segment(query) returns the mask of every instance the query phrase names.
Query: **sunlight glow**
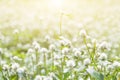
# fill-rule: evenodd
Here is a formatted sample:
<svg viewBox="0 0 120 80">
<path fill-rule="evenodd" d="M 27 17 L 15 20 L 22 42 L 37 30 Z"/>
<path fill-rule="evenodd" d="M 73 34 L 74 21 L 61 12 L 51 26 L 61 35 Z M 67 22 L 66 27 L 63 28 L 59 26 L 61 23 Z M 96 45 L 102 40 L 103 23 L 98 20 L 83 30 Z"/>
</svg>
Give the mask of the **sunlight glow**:
<svg viewBox="0 0 120 80">
<path fill-rule="evenodd" d="M 51 5 L 56 8 L 61 8 L 63 4 L 63 0 L 51 0 Z"/>
</svg>

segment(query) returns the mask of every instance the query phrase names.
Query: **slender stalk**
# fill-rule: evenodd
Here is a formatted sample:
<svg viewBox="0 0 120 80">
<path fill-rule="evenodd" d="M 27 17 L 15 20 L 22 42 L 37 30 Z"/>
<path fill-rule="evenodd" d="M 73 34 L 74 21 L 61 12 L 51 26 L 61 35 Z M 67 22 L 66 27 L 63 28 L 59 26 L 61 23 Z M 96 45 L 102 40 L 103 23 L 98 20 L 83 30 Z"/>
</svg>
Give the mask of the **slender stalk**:
<svg viewBox="0 0 120 80">
<path fill-rule="evenodd" d="M 32 68 L 33 73 L 34 72 L 34 68 L 35 64 L 33 58 L 34 57 L 31 58 L 33 66 L 31 66 Z"/>
<path fill-rule="evenodd" d="M 62 34 L 62 25 L 63 13 L 61 11 L 60 16 L 59 26 L 60 32 L 60 37 Z"/>
<path fill-rule="evenodd" d="M 54 71 L 54 55 L 53 50 L 51 54 L 52 60 L 52 71 Z"/>
<path fill-rule="evenodd" d="M 45 70 L 45 74 L 47 74 L 46 62 L 46 54 L 44 54 L 44 64 Z"/>
<path fill-rule="evenodd" d="M 38 64 L 38 52 L 36 52 L 36 65 Z M 36 67 L 37 73 L 35 74 L 38 74 L 38 66 L 36 66 Z"/>
<path fill-rule="evenodd" d="M 88 52 L 90 56 L 92 62 L 92 56 L 87 45 L 86 38 L 84 36 L 84 42 Z"/>
<path fill-rule="evenodd" d="M 38 62 L 38 52 L 36 52 L 36 65 Z"/>
<path fill-rule="evenodd" d="M 63 61 L 62 57 L 63 57 L 62 51 L 62 47 L 60 48 L 61 52 L 61 80 L 63 80 Z"/>
<path fill-rule="evenodd" d="M 88 46 L 87 47 L 86 37 L 84 37 L 84 42 L 88 52 L 90 56 L 91 61 L 93 62 L 96 69 L 97 69 L 96 61 L 94 59 L 94 55 L 96 51 L 94 49 L 94 54 L 91 53 Z M 95 49 L 97 48 L 95 47 L 94 45 Z"/>
</svg>

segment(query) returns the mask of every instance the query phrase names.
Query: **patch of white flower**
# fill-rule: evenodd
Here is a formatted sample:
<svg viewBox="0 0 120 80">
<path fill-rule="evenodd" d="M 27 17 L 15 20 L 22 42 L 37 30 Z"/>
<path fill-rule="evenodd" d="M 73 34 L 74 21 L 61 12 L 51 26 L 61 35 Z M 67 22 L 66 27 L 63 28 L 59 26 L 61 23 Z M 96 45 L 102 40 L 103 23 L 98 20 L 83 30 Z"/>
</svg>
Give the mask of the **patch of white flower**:
<svg viewBox="0 0 120 80">
<path fill-rule="evenodd" d="M 86 58 L 83 62 L 84 65 L 86 66 L 90 64 L 91 62 L 92 61 L 88 58 Z"/>
<path fill-rule="evenodd" d="M 68 60 L 66 63 L 67 67 L 74 67 L 76 65 L 74 60 Z"/>
</svg>

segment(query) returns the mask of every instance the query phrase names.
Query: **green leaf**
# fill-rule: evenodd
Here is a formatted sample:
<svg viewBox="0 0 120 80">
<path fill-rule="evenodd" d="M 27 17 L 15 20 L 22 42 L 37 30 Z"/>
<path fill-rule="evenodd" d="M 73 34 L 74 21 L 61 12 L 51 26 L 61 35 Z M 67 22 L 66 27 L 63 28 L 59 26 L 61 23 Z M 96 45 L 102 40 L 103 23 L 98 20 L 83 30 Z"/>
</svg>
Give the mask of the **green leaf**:
<svg viewBox="0 0 120 80">
<path fill-rule="evenodd" d="M 16 75 L 14 75 L 10 77 L 10 80 L 17 80 L 18 78 L 18 76 Z"/>
<path fill-rule="evenodd" d="M 3 80 L 2 76 L 2 72 L 0 72 L 0 80 Z"/>
<path fill-rule="evenodd" d="M 113 75 L 112 80 L 117 80 L 116 76 L 114 76 Z"/>
<path fill-rule="evenodd" d="M 57 74 L 54 75 L 56 75 L 58 79 L 61 79 L 61 75 Z"/>
<path fill-rule="evenodd" d="M 0 71 L 2 71 L 2 66 L 0 66 Z"/>
<path fill-rule="evenodd" d="M 90 75 L 92 77 L 96 79 L 97 80 L 104 80 L 104 75 L 98 72 L 91 68 L 92 69 L 87 69 L 87 71 Z"/>
<path fill-rule="evenodd" d="M 70 75 L 71 73 L 70 72 L 66 72 L 65 74 L 64 72 L 64 80 L 68 80 L 67 79 Z"/>
</svg>

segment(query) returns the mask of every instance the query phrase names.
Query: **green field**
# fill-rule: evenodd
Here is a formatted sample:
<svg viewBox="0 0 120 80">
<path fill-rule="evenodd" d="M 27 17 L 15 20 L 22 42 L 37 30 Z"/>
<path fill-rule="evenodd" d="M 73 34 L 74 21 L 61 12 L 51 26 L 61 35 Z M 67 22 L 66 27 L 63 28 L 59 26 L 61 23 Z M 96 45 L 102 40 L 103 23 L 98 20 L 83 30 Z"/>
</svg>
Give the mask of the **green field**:
<svg viewBox="0 0 120 80">
<path fill-rule="evenodd" d="M 0 0 L 0 80 L 120 80 L 120 0 Z"/>
</svg>

